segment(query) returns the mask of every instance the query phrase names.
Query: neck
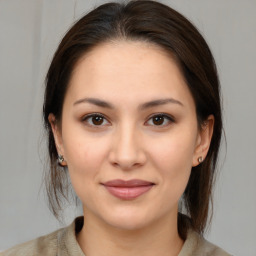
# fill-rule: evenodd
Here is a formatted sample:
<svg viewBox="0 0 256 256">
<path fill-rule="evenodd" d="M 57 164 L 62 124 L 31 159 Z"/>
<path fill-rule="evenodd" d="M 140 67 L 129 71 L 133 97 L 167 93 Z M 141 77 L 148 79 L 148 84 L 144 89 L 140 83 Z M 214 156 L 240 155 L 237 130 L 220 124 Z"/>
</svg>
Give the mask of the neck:
<svg viewBox="0 0 256 256">
<path fill-rule="evenodd" d="M 92 216 L 87 212 L 85 216 L 83 228 L 77 236 L 78 243 L 86 256 L 104 256 L 117 255 L 126 256 L 130 255 L 137 256 L 151 256 L 155 255 L 168 256 L 177 256 L 181 249 L 184 241 L 179 237 L 177 227 L 177 218 L 171 218 L 167 216 L 159 220 L 147 227 L 130 230 L 125 230 L 110 226 L 93 216 Z"/>
</svg>

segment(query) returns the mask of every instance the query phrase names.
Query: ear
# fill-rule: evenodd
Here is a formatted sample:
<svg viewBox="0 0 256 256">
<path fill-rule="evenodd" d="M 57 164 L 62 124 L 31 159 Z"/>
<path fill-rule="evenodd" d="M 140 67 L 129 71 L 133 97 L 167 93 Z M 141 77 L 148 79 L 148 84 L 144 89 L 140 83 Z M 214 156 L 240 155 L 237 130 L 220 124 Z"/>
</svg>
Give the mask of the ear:
<svg viewBox="0 0 256 256">
<path fill-rule="evenodd" d="M 204 121 L 202 126 L 201 126 L 199 131 L 196 145 L 194 153 L 192 166 L 194 167 L 200 164 L 199 159 L 201 156 L 203 161 L 206 157 L 210 146 L 214 128 L 214 117 L 213 115 L 209 115 L 206 121 Z"/>
<path fill-rule="evenodd" d="M 55 117 L 51 112 L 48 117 L 48 119 L 49 123 L 50 123 L 54 138 L 55 144 L 58 154 L 58 155 L 62 155 L 64 158 L 65 160 L 63 145 L 62 136 L 60 128 Z M 66 166 L 67 165 L 66 161 L 64 161 L 60 163 L 62 166 Z"/>
</svg>

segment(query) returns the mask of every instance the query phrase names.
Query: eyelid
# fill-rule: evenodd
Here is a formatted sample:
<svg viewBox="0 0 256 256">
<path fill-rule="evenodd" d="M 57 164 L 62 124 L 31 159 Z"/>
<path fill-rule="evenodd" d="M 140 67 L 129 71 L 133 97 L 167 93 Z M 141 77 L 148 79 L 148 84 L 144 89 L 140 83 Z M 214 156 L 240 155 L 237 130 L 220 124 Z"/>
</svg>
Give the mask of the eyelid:
<svg viewBox="0 0 256 256">
<path fill-rule="evenodd" d="M 84 122 L 88 119 L 92 117 L 99 116 L 103 118 L 103 119 L 108 121 L 109 124 L 108 118 L 106 118 L 106 116 L 100 113 L 96 112 L 97 113 L 91 113 L 84 116 L 83 116 L 81 120 L 83 121 L 81 122 Z M 88 126 L 99 128 L 103 126 L 104 125 L 94 125 L 88 124 Z M 88 123 L 87 121 L 86 123 Z"/>
<path fill-rule="evenodd" d="M 153 118 L 157 116 L 160 116 L 165 118 L 168 119 L 169 122 L 174 123 L 175 121 L 174 117 L 169 114 L 164 113 L 160 112 L 161 113 L 155 113 L 148 117 L 146 123 Z M 84 122 L 88 119 L 92 117 L 99 116 L 101 117 L 109 123 L 108 119 L 105 115 L 98 112 L 94 112 L 96 113 L 91 113 L 86 115 L 82 117 L 82 121 Z M 93 125 L 89 124 L 89 126 L 99 128 L 104 126 L 106 125 Z M 161 128 L 162 127 L 168 126 L 168 124 L 166 125 L 150 125 L 152 126 Z"/>
<path fill-rule="evenodd" d="M 169 122 L 174 123 L 175 123 L 175 118 L 169 114 L 164 113 L 160 112 L 161 113 L 155 113 L 150 116 L 147 120 L 153 119 L 152 118 L 157 116 L 161 116 L 167 119 L 168 119 Z M 166 125 L 151 125 L 155 127 L 159 127 L 159 128 L 168 126 L 168 124 Z"/>
</svg>

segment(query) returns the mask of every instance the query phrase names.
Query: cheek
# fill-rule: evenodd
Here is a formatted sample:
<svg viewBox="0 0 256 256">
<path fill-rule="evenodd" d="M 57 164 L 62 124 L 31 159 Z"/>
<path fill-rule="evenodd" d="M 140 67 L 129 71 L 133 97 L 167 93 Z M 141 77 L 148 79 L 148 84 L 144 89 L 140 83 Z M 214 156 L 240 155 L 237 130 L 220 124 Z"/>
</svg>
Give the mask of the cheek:
<svg viewBox="0 0 256 256">
<path fill-rule="evenodd" d="M 180 197 L 183 193 L 186 187 L 191 172 L 195 141 L 196 136 L 191 134 L 188 130 L 181 130 L 178 132 L 176 132 L 167 136 L 161 140 L 152 148 L 150 153 L 152 157 L 155 168 L 159 171 L 160 177 L 160 181 L 163 185 L 162 189 L 164 190 L 164 193 L 169 200 L 174 201 L 178 201 Z"/>
<path fill-rule="evenodd" d="M 97 133 L 93 133 L 86 131 L 84 127 L 76 124 L 66 124 L 65 129 L 63 129 L 63 143 L 65 156 L 69 166 L 72 167 L 76 167 L 77 171 L 81 169 L 83 170 L 85 169 L 90 172 L 95 170 L 90 168 L 90 164 L 94 166 L 101 163 L 104 154 L 109 144 L 107 136 L 104 136 L 104 134 Z"/>
<path fill-rule="evenodd" d="M 99 181 L 99 175 L 101 167 L 103 162 L 106 157 L 109 141 L 107 137 L 102 136 L 95 137 L 91 136 L 87 133 L 81 129 L 67 129 L 67 132 L 64 131 L 63 134 L 64 150 L 67 163 L 72 184 L 77 194 L 80 198 L 81 193 L 86 194 L 85 191 L 88 193 L 92 184 L 96 182 L 97 184 Z"/>
<path fill-rule="evenodd" d="M 188 129 L 181 129 L 177 131 L 170 132 L 170 134 L 162 137 L 160 140 L 158 139 L 157 143 L 151 142 L 151 156 L 153 156 L 156 162 L 162 165 L 164 169 L 168 169 L 177 166 L 185 166 L 192 167 L 192 163 L 194 151 L 195 147 L 196 133 L 192 134 Z"/>
</svg>

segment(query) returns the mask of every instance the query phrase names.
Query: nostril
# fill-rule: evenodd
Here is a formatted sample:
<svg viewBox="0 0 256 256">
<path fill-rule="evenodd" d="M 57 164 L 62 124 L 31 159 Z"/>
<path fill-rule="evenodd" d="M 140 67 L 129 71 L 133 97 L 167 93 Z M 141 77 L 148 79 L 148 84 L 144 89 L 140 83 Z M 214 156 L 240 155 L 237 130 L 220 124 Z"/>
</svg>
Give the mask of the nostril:
<svg viewBox="0 0 256 256">
<path fill-rule="evenodd" d="M 131 133 L 130 137 L 128 132 L 127 136 L 115 136 L 114 140 L 112 140 L 111 146 L 111 150 L 109 153 L 109 160 L 112 165 L 116 167 L 121 169 L 128 170 L 136 168 L 145 164 L 146 160 L 146 156 L 144 151 L 141 145 L 138 145 L 138 141 L 133 138 Z"/>
</svg>

